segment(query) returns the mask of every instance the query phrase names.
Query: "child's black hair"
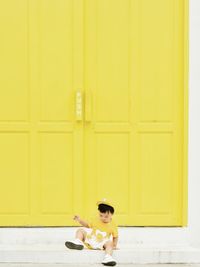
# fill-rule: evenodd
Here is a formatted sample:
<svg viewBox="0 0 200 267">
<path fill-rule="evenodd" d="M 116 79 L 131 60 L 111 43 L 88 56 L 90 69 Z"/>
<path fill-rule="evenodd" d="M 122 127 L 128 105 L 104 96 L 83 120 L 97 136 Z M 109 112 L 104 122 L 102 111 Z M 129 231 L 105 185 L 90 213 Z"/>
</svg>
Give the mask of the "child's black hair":
<svg viewBox="0 0 200 267">
<path fill-rule="evenodd" d="M 111 206 L 104 204 L 99 204 L 98 206 L 98 210 L 102 213 L 111 212 L 109 213 L 114 214 L 114 208 Z"/>
</svg>

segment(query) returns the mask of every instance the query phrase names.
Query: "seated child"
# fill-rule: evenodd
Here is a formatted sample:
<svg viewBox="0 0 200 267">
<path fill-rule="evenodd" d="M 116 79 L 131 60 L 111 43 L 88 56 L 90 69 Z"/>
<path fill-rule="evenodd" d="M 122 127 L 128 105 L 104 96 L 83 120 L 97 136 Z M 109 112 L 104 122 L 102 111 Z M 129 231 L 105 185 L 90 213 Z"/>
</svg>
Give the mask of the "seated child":
<svg viewBox="0 0 200 267">
<path fill-rule="evenodd" d="M 71 249 L 76 249 L 81 250 L 85 247 L 91 249 L 96 249 L 105 250 L 105 256 L 102 262 L 103 265 L 112 266 L 116 265 L 116 261 L 113 259 L 112 255 L 113 249 L 117 249 L 118 235 L 118 228 L 112 217 L 114 213 L 114 207 L 105 199 L 97 202 L 99 214 L 93 218 L 90 222 L 83 220 L 77 215 L 73 218 L 84 227 L 80 227 L 77 231 L 75 240 L 71 241 L 66 241 L 65 246 Z"/>
</svg>

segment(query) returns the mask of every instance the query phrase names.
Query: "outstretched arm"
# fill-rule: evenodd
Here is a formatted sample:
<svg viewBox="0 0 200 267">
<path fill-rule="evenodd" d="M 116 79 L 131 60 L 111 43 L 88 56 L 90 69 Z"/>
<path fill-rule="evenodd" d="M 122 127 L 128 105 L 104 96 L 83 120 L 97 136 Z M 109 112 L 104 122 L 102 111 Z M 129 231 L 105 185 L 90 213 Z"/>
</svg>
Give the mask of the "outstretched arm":
<svg viewBox="0 0 200 267">
<path fill-rule="evenodd" d="M 83 226 L 89 228 L 89 226 L 87 222 L 83 220 L 77 215 L 75 215 L 73 219 L 78 222 Z"/>
</svg>

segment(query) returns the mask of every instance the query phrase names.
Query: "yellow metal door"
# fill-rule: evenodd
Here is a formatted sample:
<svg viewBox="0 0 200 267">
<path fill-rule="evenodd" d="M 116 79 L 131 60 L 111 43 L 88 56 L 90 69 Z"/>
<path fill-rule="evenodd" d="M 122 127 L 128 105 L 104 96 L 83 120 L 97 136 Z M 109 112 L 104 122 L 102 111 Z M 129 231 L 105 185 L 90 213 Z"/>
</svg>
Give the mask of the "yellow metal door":
<svg viewBox="0 0 200 267">
<path fill-rule="evenodd" d="M 63 1 L 43 0 L 12 0 L 8 1 L 0 1 L 0 31 L 1 35 L 0 50 L 0 76 L 0 166 L 0 225 L 71 225 L 74 212 L 81 213 L 82 185 L 83 178 L 82 174 L 83 125 L 82 121 L 76 121 L 75 111 L 75 96 L 76 90 L 81 89 L 83 80 L 82 73 L 83 52 L 80 50 L 83 46 L 82 1 L 74 0 Z"/>
<path fill-rule="evenodd" d="M 187 47 L 187 3 L 183 0 L 98 0 L 85 0 L 85 87 L 87 92 L 86 99 L 86 113 L 85 134 L 86 147 L 85 151 L 85 190 L 86 194 L 85 211 L 94 212 L 96 199 L 104 197 L 111 199 L 116 205 L 117 220 L 120 225 L 155 226 L 181 226 L 186 225 L 187 199 L 187 164 L 186 160 L 187 150 Z"/>
<path fill-rule="evenodd" d="M 187 1 L 181 0 L 62 0 L 20 0 L 0 1 L 0 29 L 1 33 L 0 54 L 1 61 L 0 66 L 1 75 L 0 84 L 0 225 L 40 225 L 45 226 L 74 225 L 72 219 L 73 213 L 88 216 L 94 212 L 96 200 L 103 197 L 110 198 L 116 205 L 116 215 L 119 225 L 182 225 L 186 225 L 187 221 L 187 9 Z M 82 112 L 80 100 L 84 109 Z"/>
</svg>

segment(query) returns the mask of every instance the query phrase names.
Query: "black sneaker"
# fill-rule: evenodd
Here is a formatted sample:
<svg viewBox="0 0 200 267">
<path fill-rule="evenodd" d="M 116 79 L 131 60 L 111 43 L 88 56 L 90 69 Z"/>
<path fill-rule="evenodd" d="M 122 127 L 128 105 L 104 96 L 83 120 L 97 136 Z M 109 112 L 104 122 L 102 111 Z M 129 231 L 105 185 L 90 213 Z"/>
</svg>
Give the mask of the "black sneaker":
<svg viewBox="0 0 200 267">
<path fill-rule="evenodd" d="M 65 244 L 66 247 L 70 249 L 71 249 L 81 250 L 85 247 L 79 243 L 75 241 L 71 242 L 73 241 L 66 241 Z"/>
</svg>

